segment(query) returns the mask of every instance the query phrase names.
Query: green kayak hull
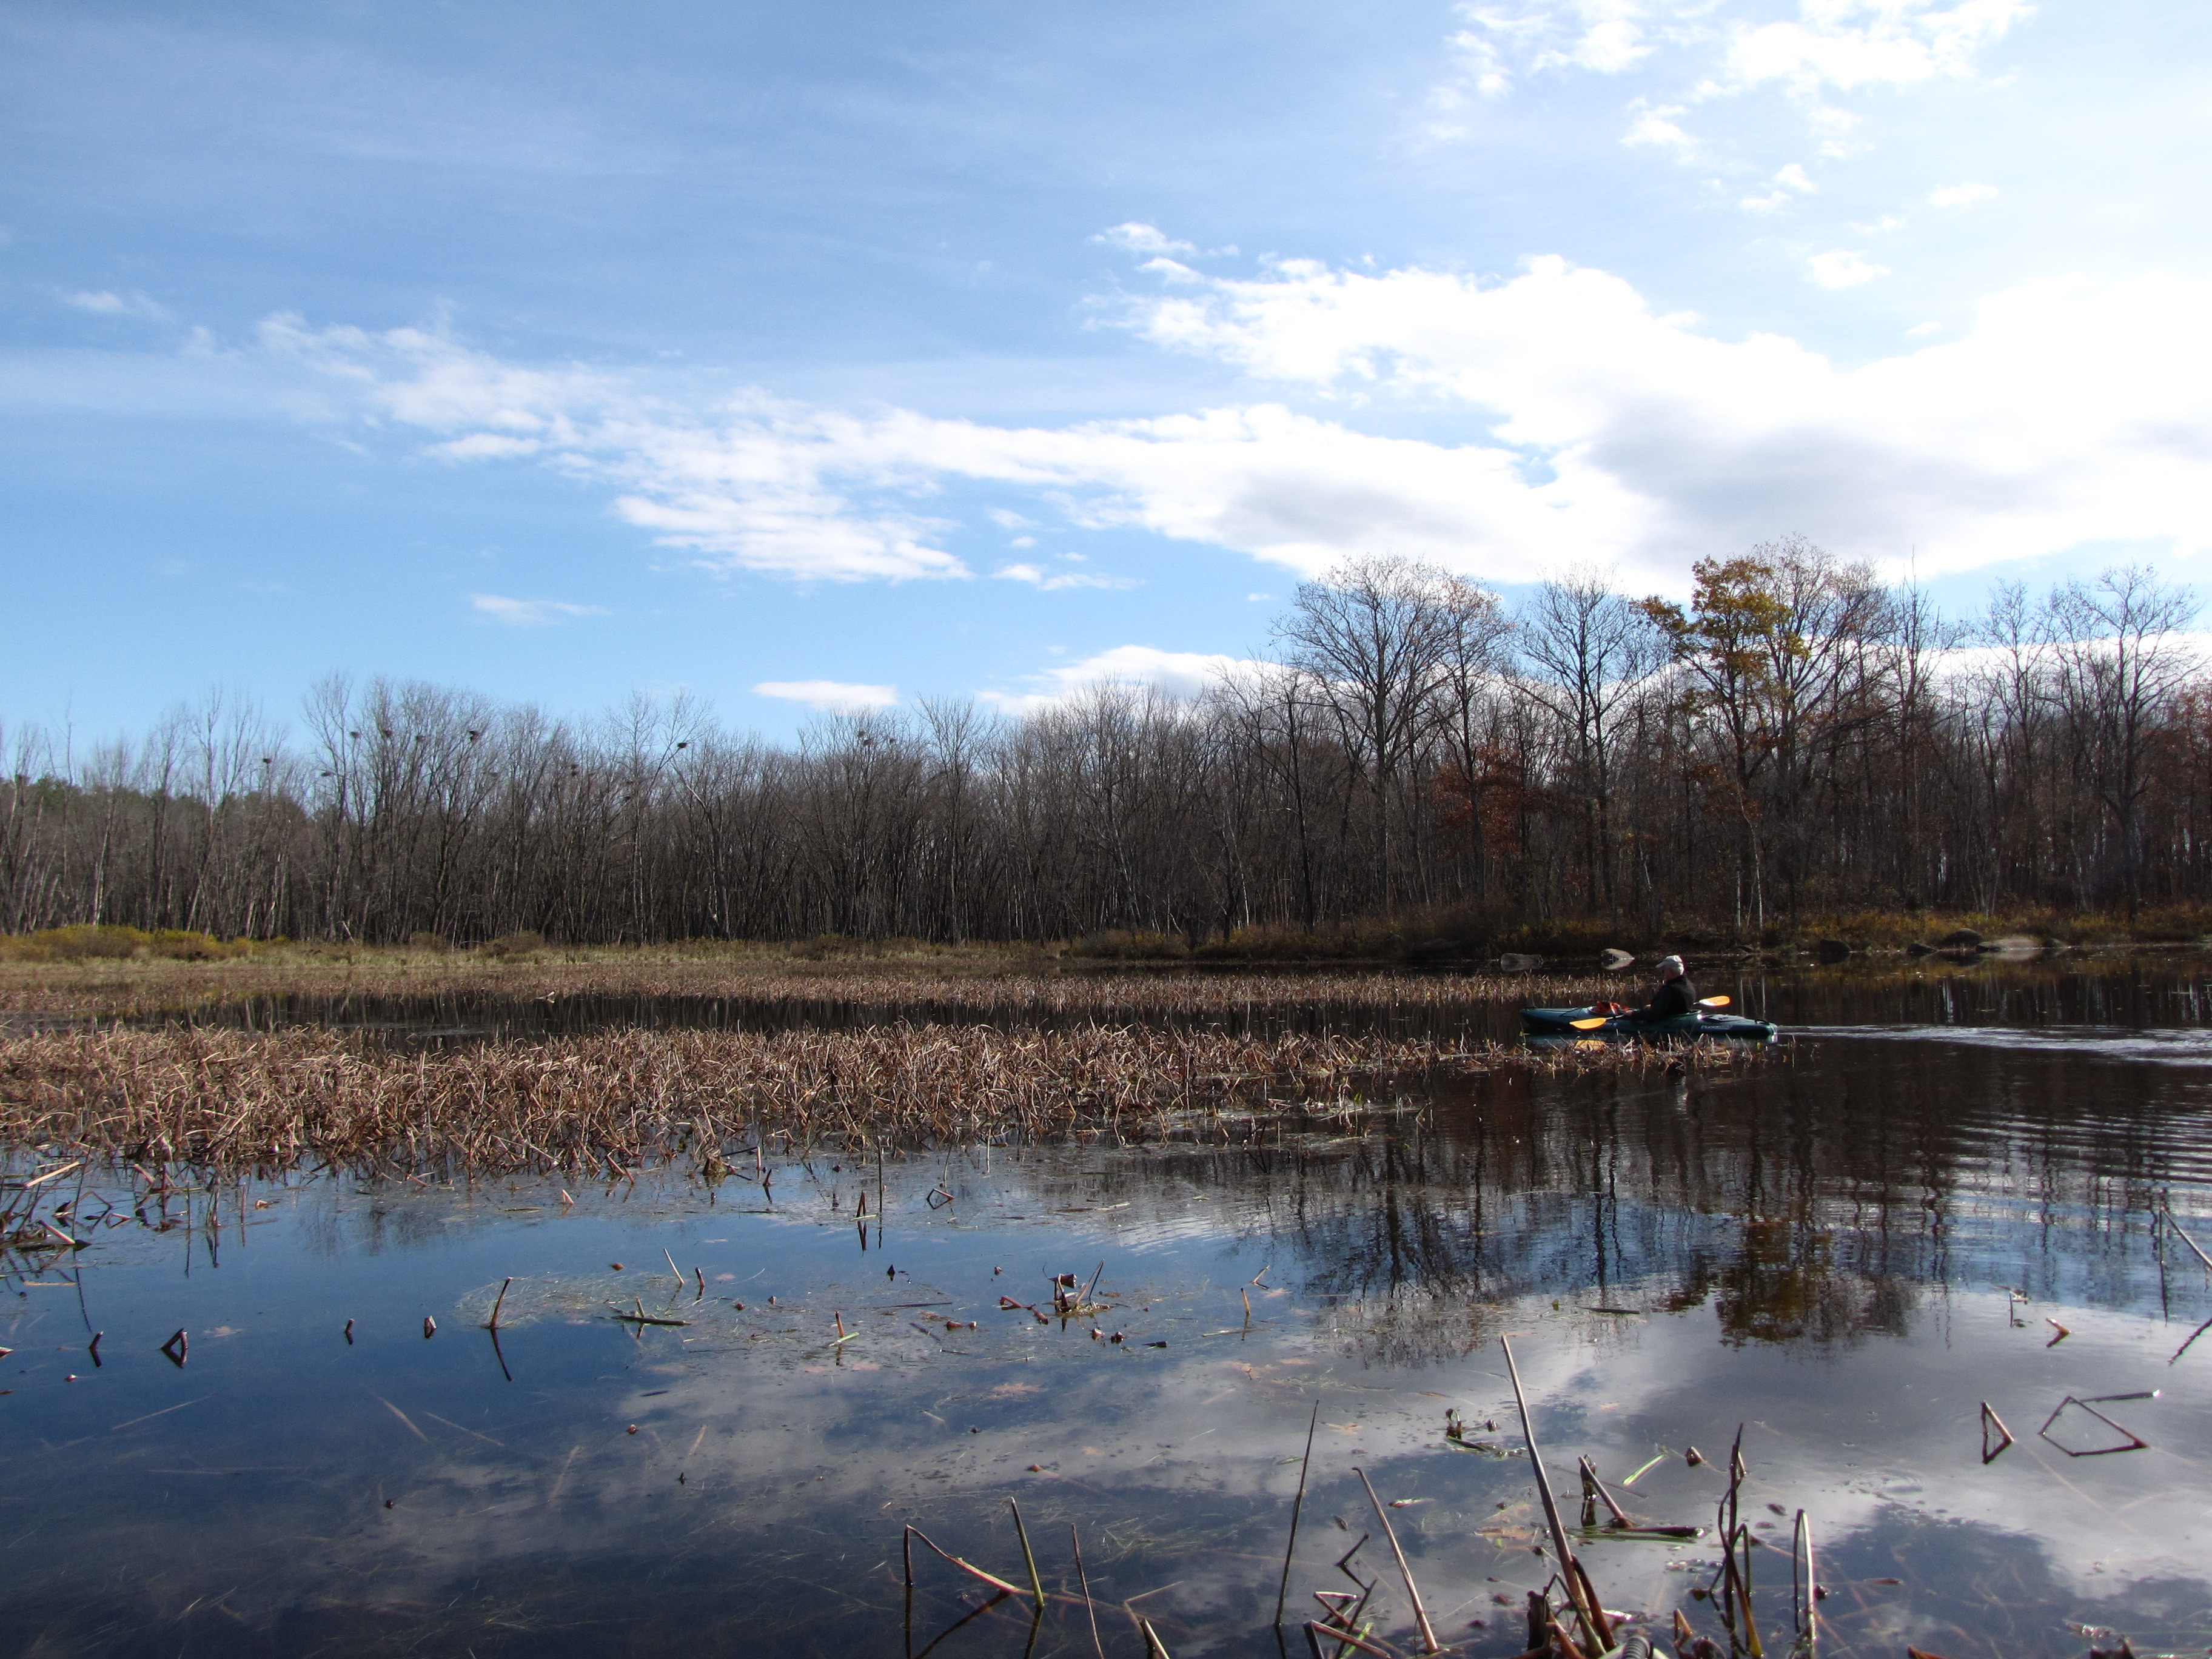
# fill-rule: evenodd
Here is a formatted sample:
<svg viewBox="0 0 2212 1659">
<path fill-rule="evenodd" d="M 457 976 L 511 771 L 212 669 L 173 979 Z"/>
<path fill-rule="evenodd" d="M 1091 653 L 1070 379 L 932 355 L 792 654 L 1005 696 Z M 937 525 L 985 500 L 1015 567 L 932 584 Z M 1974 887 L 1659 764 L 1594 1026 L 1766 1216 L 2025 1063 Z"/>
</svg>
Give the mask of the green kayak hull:
<svg viewBox="0 0 2212 1659">
<path fill-rule="evenodd" d="M 1771 1023 L 1726 1013 L 1695 1013 L 1660 1020 L 1640 1020 L 1628 1015 L 1609 1016 L 1602 1026 L 1578 1030 L 1572 1022 L 1596 1018 L 1590 1007 L 1522 1010 L 1526 1035 L 1579 1037 L 1676 1038 L 1769 1042 L 1778 1036 L 1778 1027 Z"/>
</svg>

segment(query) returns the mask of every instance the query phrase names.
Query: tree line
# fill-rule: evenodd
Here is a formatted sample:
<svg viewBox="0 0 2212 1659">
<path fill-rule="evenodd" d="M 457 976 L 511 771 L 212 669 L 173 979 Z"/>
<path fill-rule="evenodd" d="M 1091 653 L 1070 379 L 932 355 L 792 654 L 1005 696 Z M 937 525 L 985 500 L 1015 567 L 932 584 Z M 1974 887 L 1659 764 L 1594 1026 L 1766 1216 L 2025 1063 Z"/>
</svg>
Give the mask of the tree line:
<svg viewBox="0 0 2212 1659">
<path fill-rule="evenodd" d="M 1698 564 L 1686 603 L 1632 597 L 1595 574 L 1547 581 L 1516 609 L 1481 586 L 1401 558 L 1365 558 L 1302 586 L 1273 630 L 1272 653 L 1189 700 L 1110 684 L 1018 720 L 960 701 L 821 720 L 790 745 L 729 731 L 683 696 L 578 722 L 433 684 L 330 679 L 313 690 L 294 728 L 222 692 L 177 710 L 143 737 L 76 748 L 35 726 L 0 733 L 12 765 L 0 792 L 0 932 L 98 922 L 242 937 L 472 942 L 523 931 L 574 942 L 908 936 L 943 941 L 1066 939 L 1118 930 L 1202 941 L 1249 930 L 1316 931 L 1453 915 L 1469 929 L 1598 921 L 1646 933 L 1690 924 L 1751 932 L 1856 909 L 2136 907 L 2212 898 L 2212 678 L 2191 647 L 2191 595 L 2137 567 L 2030 593 L 2001 585 L 1980 616 L 1947 619 L 1922 594 L 1795 538 Z"/>
</svg>

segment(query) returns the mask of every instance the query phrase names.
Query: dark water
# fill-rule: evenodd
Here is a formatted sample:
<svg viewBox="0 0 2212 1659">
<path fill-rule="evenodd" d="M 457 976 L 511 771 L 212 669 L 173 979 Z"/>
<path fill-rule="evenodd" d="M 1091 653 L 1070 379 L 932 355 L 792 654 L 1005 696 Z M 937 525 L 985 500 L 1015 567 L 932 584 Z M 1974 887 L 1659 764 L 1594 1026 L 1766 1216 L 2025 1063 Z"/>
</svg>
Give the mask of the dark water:
<svg viewBox="0 0 2212 1659">
<path fill-rule="evenodd" d="M 90 1182 L 123 1209 L 70 1263 L 14 1259 L 0 1316 L 0 1652 L 47 1655 L 902 1653 L 901 1524 L 1008 1578 L 1026 1580 L 1006 1501 L 1018 1498 L 1048 1589 L 1073 1584 L 1068 1526 L 1078 1525 L 1107 1653 L 1139 1655 L 1129 1601 L 1177 1655 L 1276 1653 L 1270 1620 L 1310 1412 L 1321 1407 L 1290 1605 L 1350 1583 L 1333 1563 L 1376 1522 L 1355 1468 L 1386 1500 L 1443 1639 L 1473 1655 L 1518 1652 L 1522 1594 L 1546 1579 L 1527 1461 L 1449 1443 L 1448 1407 L 1501 1452 L 1519 1443 L 1498 1337 L 1511 1333 L 1556 1482 L 1586 1454 L 1643 1519 L 1707 1524 L 1741 1424 L 1752 1514 L 1773 1523 L 1760 1599 L 1771 1650 L 1787 1646 L 1790 1516 L 1807 1509 L 1819 1544 L 1828 1653 L 2081 1655 L 2107 1628 L 2150 1652 L 2212 1646 L 2212 1278 L 2158 1212 L 2212 1250 L 2212 1012 L 2193 961 L 2073 973 L 2044 965 L 1709 983 L 1801 1034 L 1773 1062 L 1740 1077 L 1486 1078 L 1364 1137 L 1289 1127 L 1231 1143 L 951 1151 L 862 1169 L 780 1162 L 772 1188 L 651 1176 L 614 1187 L 380 1183 L 323 1177 L 174 1195 L 132 1218 L 125 1182 Z M 1592 1543 L 1586 1559 L 1609 1606 L 1718 1627 L 1690 1594 L 1717 1553 L 1707 1540 Z M 925 1556 L 913 1616 L 917 1653 L 988 1594 Z M 1026 1612 L 1006 1601 L 945 1637 L 937 1655 L 1016 1656 L 1031 1638 Z M 1401 1650 L 1414 1651 L 1406 1600 L 1379 1536 L 1354 1557 Z M 1042 1322 L 1000 1297 L 1050 1310 L 1051 1276 L 1102 1266 L 1096 1318 Z M 2152 1392 L 2099 1407 L 2148 1447 L 2076 1457 L 2117 1437 L 2076 1408 L 2036 1432 L 2064 1398 Z M 1054 1603 L 1032 1651 L 1091 1653 L 1081 1612 Z M 2018 1439 L 1984 1465 L 1982 1401 Z M 511 1274 L 499 1343 L 478 1328 Z M 179 1327 L 191 1343 L 181 1369 L 156 1350 Z M 624 1326 L 614 1303 L 686 1325 Z"/>
</svg>

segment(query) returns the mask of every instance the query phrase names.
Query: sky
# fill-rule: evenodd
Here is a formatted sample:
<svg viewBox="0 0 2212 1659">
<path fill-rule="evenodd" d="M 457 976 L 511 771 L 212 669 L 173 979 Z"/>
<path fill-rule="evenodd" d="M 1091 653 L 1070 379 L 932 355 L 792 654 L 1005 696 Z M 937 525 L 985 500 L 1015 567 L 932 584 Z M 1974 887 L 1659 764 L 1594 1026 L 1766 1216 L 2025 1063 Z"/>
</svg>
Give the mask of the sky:
<svg viewBox="0 0 2212 1659">
<path fill-rule="evenodd" d="M 1692 562 L 1796 533 L 1971 613 L 1996 580 L 2042 586 L 2128 561 L 2203 586 L 2212 563 L 2212 228 L 2203 205 L 2212 91 L 2212 7 L 2124 0 L 1470 0 L 1464 3 L 889 0 L 163 5 L 0 0 L 0 722 L 120 732 L 220 684 L 288 716 L 323 676 L 422 678 L 574 714 L 685 690 L 735 726 L 787 736 L 818 714 L 970 696 L 1016 714 L 1106 678 L 1192 690 L 1222 664 L 1260 653 L 1296 585 L 1364 553 L 1417 556 L 1519 595 L 1548 574 L 1605 570 L 1627 592 L 1685 593 Z"/>
</svg>

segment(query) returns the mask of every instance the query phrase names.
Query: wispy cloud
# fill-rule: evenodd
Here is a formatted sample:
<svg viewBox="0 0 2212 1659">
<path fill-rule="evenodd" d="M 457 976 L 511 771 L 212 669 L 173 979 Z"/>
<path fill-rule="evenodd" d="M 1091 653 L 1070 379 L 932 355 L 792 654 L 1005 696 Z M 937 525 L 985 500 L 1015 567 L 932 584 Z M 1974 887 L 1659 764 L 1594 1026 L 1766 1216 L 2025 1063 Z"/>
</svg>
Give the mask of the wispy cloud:
<svg viewBox="0 0 2212 1659">
<path fill-rule="evenodd" d="M 1849 90 L 1875 85 L 1900 86 L 1941 76 L 1964 77 L 1972 73 L 1980 55 L 2032 11 L 2028 0 L 1960 0 L 1947 6 L 1937 0 L 1802 0 L 1799 18 L 1732 30 L 1727 50 L 1728 70 L 1747 86 L 1776 80 L 1808 92 L 1826 86 Z"/>
<path fill-rule="evenodd" d="M 982 690 L 977 699 L 1012 714 L 1034 714 L 1102 686 L 1151 688 L 1177 697 L 1195 697 L 1246 663 L 1226 654 L 1169 651 L 1140 644 L 1124 644 L 1026 678 L 1036 689 L 1026 691 Z"/>
<path fill-rule="evenodd" d="M 1814 281 L 1825 289 L 1839 289 L 1863 285 L 1888 274 L 1887 268 L 1872 261 L 1858 250 L 1834 249 L 1814 254 L 1808 258 L 1808 270 Z"/>
<path fill-rule="evenodd" d="M 999 425 L 891 408 L 858 412 L 742 393 L 716 405 L 679 407 L 578 373 L 504 365 L 455 343 L 314 335 L 319 372 L 386 429 L 412 427 L 440 453 L 462 458 L 474 438 L 534 439 L 530 462 L 604 484 L 624 516 L 714 569 L 750 568 L 811 580 L 969 574 L 945 545 L 955 520 L 916 513 L 960 491 L 1024 522 L 1134 530 L 1313 573 L 1379 545 L 1493 580 L 1599 560 L 1635 581 L 1679 586 L 1687 556 L 1802 526 L 1844 551 L 1875 556 L 1917 544 L 1924 571 L 2056 551 L 2091 538 L 2171 538 L 2187 550 L 2206 544 L 2198 504 L 2212 472 L 2194 435 L 2212 427 L 2212 285 L 2178 277 L 2037 281 L 1993 296 L 1955 337 L 1849 368 L 1775 334 L 1723 339 L 1683 316 L 1660 315 L 1622 278 L 1545 258 L 1503 283 L 1419 268 L 1379 272 L 1284 260 L 1257 278 L 1218 279 L 1154 296 L 1128 322 L 1157 346 L 1220 361 L 1253 382 L 1246 399 L 1182 414 L 1048 426 Z M 1464 410 L 1480 423 L 1459 442 L 1380 434 L 1357 424 L 1363 406 Z M 1029 555 L 995 567 L 999 580 L 1080 588 L 1104 580 Z M 1813 279 L 1847 288 L 1882 274 L 1863 251 L 1835 247 L 1807 264 Z M 1271 381 L 1309 397 L 1356 390 L 1340 419 L 1293 408 L 1262 390 Z"/>
<path fill-rule="evenodd" d="M 123 294 L 110 290 L 65 292 L 58 297 L 64 305 L 98 315 L 133 317 L 146 320 L 167 322 L 174 319 L 173 312 L 138 290 Z"/>
<path fill-rule="evenodd" d="M 1172 239 L 1152 224 L 1133 221 L 1119 224 L 1098 234 L 1091 240 L 1136 253 L 1158 256 L 1197 252 L 1195 243 Z"/>
<path fill-rule="evenodd" d="M 751 688 L 755 694 L 769 698 L 799 702 L 824 713 L 856 714 L 881 710 L 895 706 L 899 699 L 894 685 L 852 683 L 821 679 L 798 681 L 775 681 L 758 683 Z"/>
<path fill-rule="evenodd" d="M 1680 156 L 1688 156 L 1699 149 L 1698 141 L 1679 124 L 1676 118 L 1685 112 L 1682 106 L 1676 104 L 1649 105 L 1639 100 L 1630 106 L 1630 124 L 1620 142 L 1630 147 L 1646 146 L 1669 150 Z"/>
<path fill-rule="evenodd" d="M 469 595 L 470 605 L 477 612 L 502 625 L 519 628 L 545 627 L 580 617 L 611 615 L 604 607 L 543 599 L 522 599 L 492 594 L 479 593 Z"/>
<path fill-rule="evenodd" d="M 2000 193 L 1996 187 L 1984 183 L 1965 182 L 1959 185 L 1938 187 L 1929 191 L 1927 199 L 1930 204 L 1938 208 L 1949 208 L 1970 205 L 1995 198 Z"/>
<path fill-rule="evenodd" d="M 994 578 L 1028 584 L 1046 592 L 1075 589 L 1120 590 L 1139 586 L 1136 579 L 1098 574 L 1079 571 L 1054 570 L 1033 562 L 1011 563 L 993 573 Z"/>
<path fill-rule="evenodd" d="M 570 473 L 610 484 L 618 514 L 715 570 L 744 569 L 825 581 L 967 576 L 964 563 L 931 541 L 947 524 L 917 514 L 896 499 L 928 492 L 933 469 L 914 467 L 905 440 L 920 418 L 896 415 L 873 422 L 741 392 L 717 410 L 678 408 L 639 392 L 620 377 L 584 368 L 534 369 L 509 365 L 438 332 L 405 328 L 378 333 L 343 326 L 317 330 L 287 314 L 261 325 L 263 349 L 296 361 L 354 393 L 383 418 L 441 435 L 433 452 L 454 462 L 539 458 Z M 871 506 L 856 505 L 846 481 L 876 495 Z"/>
<path fill-rule="evenodd" d="M 1784 166 L 1773 175 L 1772 186 L 1768 194 L 1745 198 L 1739 204 L 1747 210 L 1759 212 L 1773 211 L 1801 195 L 1816 193 L 1818 187 L 1799 162 Z"/>
<path fill-rule="evenodd" d="M 1789 16 L 1765 0 L 1463 0 L 1457 9 L 1461 25 L 1442 42 L 1448 69 L 1431 92 L 1427 129 L 1432 138 L 1462 137 L 1475 130 L 1468 111 L 1548 77 L 1577 75 L 1627 81 L 1638 89 L 1628 105 L 1625 142 L 1741 177 L 1740 149 L 1758 141 L 1720 113 L 1728 100 L 1763 88 L 1777 88 L 1793 97 L 1822 155 L 1840 158 L 1864 147 L 1850 135 L 1863 117 L 1829 99 L 1938 81 L 1975 79 L 1989 51 L 2032 14 L 2031 0 L 1798 0 Z M 1747 200 L 1746 206 L 1779 206 L 1786 196 Z"/>
</svg>

